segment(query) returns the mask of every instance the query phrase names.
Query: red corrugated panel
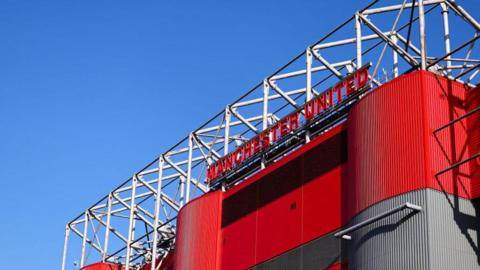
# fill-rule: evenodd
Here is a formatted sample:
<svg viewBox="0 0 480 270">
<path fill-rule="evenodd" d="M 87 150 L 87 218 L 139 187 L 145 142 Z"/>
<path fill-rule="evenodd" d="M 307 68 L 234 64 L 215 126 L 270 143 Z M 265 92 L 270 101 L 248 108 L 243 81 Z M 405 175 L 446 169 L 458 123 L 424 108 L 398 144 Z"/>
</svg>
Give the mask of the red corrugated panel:
<svg viewBox="0 0 480 270">
<path fill-rule="evenodd" d="M 348 153 L 349 157 L 348 176 L 349 214 L 352 215 L 381 200 L 425 186 L 425 165 L 423 132 L 422 93 L 421 88 L 422 80 L 421 73 L 412 73 L 388 82 L 363 98 L 351 111 L 348 121 Z"/>
<path fill-rule="evenodd" d="M 257 227 L 257 240 L 256 257 L 257 263 L 265 261 L 301 244 L 302 227 L 302 188 L 302 173 L 303 169 L 302 165 L 303 157 L 300 157 L 291 161 L 287 164 L 271 173 L 259 182 L 259 197 Z"/>
<path fill-rule="evenodd" d="M 237 270 L 246 269 L 256 264 L 255 263 L 256 237 L 257 216 L 258 184 L 256 183 L 246 186 L 234 193 L 226 192 L 225 195 L 229 195 L 223 200 L 222 231 L 222 269 L 229 270 Z"/>
<path fill-rule="evenodd" d="M 100 263 L 91 264 L 80 269 L 82 270 L 121 270 L 125 269 L 121 266 L 104 263 L 98 262 Z"/>
<path fill-rule="evenodd" d="M 221 203 L 222 195 L 221 191 L 204 194 L 203 196 L 191 201 L 182 208 L 178 215 L 175 257 L 175 269 L 180 270 L 189 270 L 193 269 L 200 270 L 210 270 L 219 269 L 219 245 L 218 245 L 220 234 Z"/>
<path fill-rule="evenodd" d="M 472 156 L 480 152 L 480 111 L 467 118 L 467 123 L 469 139 L 469 155 Z M 472 196 L 476 198 L 480 196 L 480 158 L 477 159 L 470 162 L 472 178 Z M 475 88 L 477 89 L 470 90 L 467 96 L 467 110 L 469 113 L 480 106 L 480 87 Z"/>
<path fill-rule="evenodd" d="M 340 129 L 325 136 L 323 142 L 304 155 L 304 166 L 303 202 L 302 243 L 310 241 L 334 230 L 342 226 L 341 208 L 342 206 L 342 185 L 345 181 L 347 154 L 347 133 L 345 129 Z"/>
<path fill-rule="evenodd" d="M 470 166 L 465 164 L 454 169 L 437 176 L 436 173 L 447 168 L 468 156 L 466 119 L 458 122 L 440 131 L 434 133 L 434 130 L 465 114 L 465 98 L 468 87 L 428 72 L 421 73 L 423 77 L 424 107 L 424 113 L 426 122 L 425 133 L 427 149 L 427 156 L 429 163 L 427 163 L 429 187 L 467 198 L 471 197 L 471 189 Z"/>
<path fill-rule="evenodd" d="M 349 139 L 348 189 L 347 196 L 349 217 L 373 204 L 385 199 L 420 188 L 432 188 L 467 198 L 472 198 L 472 185 L 478 185 L 471 176 L 471 164 L 466 164 L 435 178 L 436 173 L 467 157 L 469 153 L 466 119 L 434 134 L 434 130 L 464 114 L 465 110 L 465 93 L 469 89 L 460 84 L 425 71 L 418 71 L 400 77 L 385 84 L 363 98 L 350 113 L 348 121 Z"/>
<path fill-rule="evenodd" d="M 222 234 L 222 269 L 234 270 L 248 268 L 272 258 L 309 241 L 341 227 L 341 185 L 347 158 L 346 153 L 346 145 L 347 139 L 345 125 L 340 125 L 312 141 L 308 144 L 268 167 L 253 177 L 225 192 L 223 201 Z"/>
</svg>

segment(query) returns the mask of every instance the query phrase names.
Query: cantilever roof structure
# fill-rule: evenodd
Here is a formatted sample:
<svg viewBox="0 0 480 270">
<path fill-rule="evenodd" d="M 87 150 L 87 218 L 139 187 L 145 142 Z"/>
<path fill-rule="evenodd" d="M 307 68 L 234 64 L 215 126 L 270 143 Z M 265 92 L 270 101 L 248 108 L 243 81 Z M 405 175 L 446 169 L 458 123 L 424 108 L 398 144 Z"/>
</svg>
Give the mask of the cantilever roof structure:
<svg viewBox="0 0 480 270">
<path fill-rule="evenodd" d="M 129 269 L 161 259 L 175 245 L 176 217 L 180 208 L 188 202 L 212 189 L 225 188 L 242 180 L 279 159 L 284 152 L 269 159 L 260 157 L 257 163 L 246 164 L 234 169 L 243 173 L 230 175 L 236 181 L 230 181 L 220 178 L 213 182 L 206 183 L 208 167 L 233 151 L 295 110 L 301 110 L 304 104 L 350 74 L 366 65 L 370 65 L 369 84 L 373 89 L 402 74 L 418 69 L 427 70 L 473 86 L 479 85 L 480 51 L 474 48 L 480 33 L 480 24 L 475 16 L 454 0 L 386 0 L 373 2 L 312 44 L 282 67 L 271 74 L 242 96 L 224 107 L 221 111 L 156 158 L 68 223 L 65 229 L 65 242 L 62 261 L 62 270 L 70 269 L 73 260 L 78 260 L 80 268 L 92 261 L 121 263 Z M 304 132 L 302 140 L 297 140 L 290 150 L 308 142 L 311 134 Z M 80 246 L 80 254 L 68 253 L 70 245 Z M 334 124 L 343 119 L 339 117 Z"/>
</svg>

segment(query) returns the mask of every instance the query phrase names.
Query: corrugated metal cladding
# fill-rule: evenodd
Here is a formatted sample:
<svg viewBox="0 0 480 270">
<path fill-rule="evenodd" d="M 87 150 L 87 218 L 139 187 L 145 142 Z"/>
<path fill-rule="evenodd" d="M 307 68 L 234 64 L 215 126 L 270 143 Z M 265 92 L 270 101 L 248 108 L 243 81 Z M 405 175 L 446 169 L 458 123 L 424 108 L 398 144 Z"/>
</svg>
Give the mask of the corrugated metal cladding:
<svg viewBox="0 0 480 270">
<path fill-rule="evenodd" d="M 385 84 L 361 99 L 351 111 L 347 122 L 329 131 L 238 185 L 225 192 L 216 192 L 205 195 L 187 204 L 179 213 L 175 261 L 175 269 L 222 269 L 227 270 L 256 269 L 347 269 L 339 263 L 346 262 L 340 255 L 340 242 L 330 235 L 347 224 L 354 224 L 408 201 L 422 206 L 425 210 L 414 215 L 404 211 L 355 232 L 348 247 L 348 269 L 479 269 L 479 253 L 478 206 L 467 199 L 479 197 L 480 193 L 479 160 L 470 162 L 437 177 L 438 172 L 479 151 L 480 117 L 478 113 L 438 132 L 434 130 L 480 105 L 479 90 L 469 90 L 462 85 L 424 71 L 418 71 L 400 77 Z"/>
<path fill-rule="evenodd" d="M 447 168 L 461 160 L 469 157 L 467 133 L 467 119 L 458 122 L 444 129 L 434 133 L 435 130 L 466 113 L 466 98 L 469 88 L 465 86 L 442 77 L 437 76 L 432 73 L 424 72 L 423 75 L 424 112 L 426 126 L 424 131 L 427 140 L 426 147 L 427 152 L 426 160 L 429 161 L 426 165 L 427 171 L 428 186 L 440 190 L 445 190 L 450 193 L 466 198 L 472 198 L 476 196 L 472 192 L 471 186 L 474 182 L 470 174 L 470 164 L 465 164 L 435 177 L 436 173 Z"/>
<path fill-rule="evenodd" d="M 362 269 L 375 270 L 395 269 L 410 270 L 416 270 L 429 269 L 428 258 L 428 237 L 427 232 L 428 220 L 426 211 L 422 211 L 416 214 L 410 214 L 409 210 L 405 210 L 375 223 L 350 234 L 352 240 L 346 245 L 348 254 L 349 270 L 358 270 Z M 366 209 L 351 220 L 350 225 L 353 225 L 398 206 L 406 202 L 414 203 L 425 208 L 427 204 L 427 197 L 426 190 L 419 190 L 392 198 L 385 200 Z"/>
<path fill-rule="evenodd" d="M 428 235 L 431 260 L 430 265 L 432 269 L 480 269 L 480 253 L 479 249 L 480 239 L 480 199 L 476 199 L 471 201 L 451 195 L 447 196 L 443 193 L 432 190 L 428 192 L 428 206 L 427 210 L 428 220 Z"/>
<path fill-rule="evenodd" d="M 182 208 L 178 215 L 176 244 L 175 255 L 175 270 L 189 270 L 193 269 L 200 270 L 210 270 L 219 269 L 218 238 L 219 240 L 220 225 L 221 203 L 222 195 L 220 191 L 209 193 L 190 202 Z"/>
<path fill-rule="evenodd" d="M 469 138 L 468 136 L 469 144 L 469 154 L 472 156 L 480 152 L 480 112 L 478 112 L 467 118 L 467 123 Z M 478 158 L 471 162 L 472 177 L 473 181 L 472 186 L 472 193 L 476 195 L 480 193 L 480 158 Z M 467 97 L 467 111 L 470 112 L 480 107 L 480 86 L 469 91 Z"/>
<path fill-rule="evenodd" d="M 467 118 L 434 134 L 434 130 L 464 114 L 466 110 L 465 104 L 467 88 L 460 84 L 424 71 L 418 71 L 400 77 L 385 84 L 363 98 L 351 111 L 348 120 L 348 199 L 348 217 L 352 216 L 373 204 L 396 195 L 423 188 L 429 187 L 467 198 L 473 198 L 479 195 L 472 192 L 473 187 L 480 185 L 472 176 L 472 163 L 467 163 L 436 177 L 436 173 L 469 156 Z"/>
<path fill-rule="evenodd" d="M 81 268 L 81 270 L 125 270 L 124 266 L 120 265 L 116 265 L 107 263 L 98 262 Z M 154 269 L 158 270 L 172 270 L 173 268 L 173 262 L 174 256 L 173 252 L 171 252 L 160 262 L 157 263 L 157 268 Z M 152 270 L 151 264 L 147 264 L 142 266 L 139 270 Z"/>
<path fill-rule="evenodd" d="M 122 270 L 125 269 L 121 266 L 108 264 L 106 263 L 95 263 L 81 268 L 81 270 Z"/>
<path fill-rule="evenodd" d="M 303 244 L 334 231 L 342 226 L 341 209 L 341 187 L 347 159 L 346 152 L 346 143 L 347 137 L 344 126 L 339 126 L 313 141 L 309 144 L 274 164 L 250 179 L 226 192 L 223 202 L 222 225 L 222 269 L 228 270 L 247 269 L 267 261 L 288 251 L 293 250 L 280 259 L 266 263 L 263 267 L 270 265 L 275 268 L 287 261 L 293 264 L 304 262 L 305 266 L 313 267 L 317 263 L 316 269 L 320 269 L 326 262 L 320 257 L 300 260 L 298 256 L 308 256 L 313 248 L 295 249 Z M 332 266 L 337 262 L 328 258 Z M 281 268 L 285 269 L 303 269 L 301 268 Z"/>
<path fill-rule="evenodd" d="M 342 241 L 334 237 L 332 232 L 330 233 L 301 246 L 280 255 L 270 260 L 249 269 L 254 270 L 289 270 L 300 269 L 307 270 L 330 269 L 340 269 L 341 264 L 341 260 L 345 259 L 345 257 L 342 253 L 341 243 Z"/>
<path fill-rule="evenodd" d="M 349 197 L 349 217 L 373 204 L 384 199 L 425 186 L 425 170 L 423 113 L 421 83 L 422 77 L 417 73 L 412 73 L 388 82 L 363 98 L 350 112 L 348 122 L 348 151 L 349 161 L 348 165 Z"/>
<path fill-rule="evenodd" d="M 352 220 L 350 224 L 355 224 L 407 202 L 413 203 L 423 207 L 422 211 L 415 214 L 409 210 L 405 210 L 361 229 L 351 234 L 352 239 L 347 245 L 349 270 L 369 270 L 400 269 L 404 270 L 439 269 L 458 269 L 467 270 L 480 269 L 480 258 L 479 248 L 480 224 L 477 219 L 480 209 L 479 201 L 472 201 L 431 189 L 422 189 L 388 199 L 366 209 Z"/>
</svg>

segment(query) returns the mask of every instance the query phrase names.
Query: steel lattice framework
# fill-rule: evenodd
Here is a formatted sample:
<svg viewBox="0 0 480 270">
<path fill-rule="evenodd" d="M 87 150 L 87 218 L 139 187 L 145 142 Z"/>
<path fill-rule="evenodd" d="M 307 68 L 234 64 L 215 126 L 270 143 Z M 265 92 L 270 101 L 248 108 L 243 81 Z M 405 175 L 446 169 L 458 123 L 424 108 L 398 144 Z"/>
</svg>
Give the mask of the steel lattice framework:
<svg viewBox="0 0 480 270">
<path fill-rule="evenodd" d="M 82 267 L 89 263 L 99 261 L 122 264 L 128 269 L 136 269 L 146 263 L 158 264 L 175 245 L 176 217 L 179 210 L 188 201 L 205 193 L 211 188 L 222 188 L 222 185 L 210 188 L 206 183 L 206 171 L 208 167 L 295 109 L 300 109 L 304 104 L 336 82 L 368 63 L 372 64 L 368 81 L 373 89 L 402 74 L 418 69 L 427 70 L 473 86 L 478 85 L 480 68 L 480 50 L 474 48 L 480 33 L 480 24 L 474 17 L 456 2 L 451 0 L 375 1 L 360 11 L 280 68 L 208 121 L 132 176 L 96 203 L 89 207 L 66 225 L 62 265 L 62 270 L 70 269 L 74 260 L 77 267 Z M 275 160 L 263 160 L 261 165 L 240 178 L 242 180 Z M 308 142 L 311 135 L 307 132 L 304 140 L 299 141 L 299 145 Z M 68 256 L 68 248 L 73 246 L 69 251 L 78 251 L 79 256 Z"/>
</svg>

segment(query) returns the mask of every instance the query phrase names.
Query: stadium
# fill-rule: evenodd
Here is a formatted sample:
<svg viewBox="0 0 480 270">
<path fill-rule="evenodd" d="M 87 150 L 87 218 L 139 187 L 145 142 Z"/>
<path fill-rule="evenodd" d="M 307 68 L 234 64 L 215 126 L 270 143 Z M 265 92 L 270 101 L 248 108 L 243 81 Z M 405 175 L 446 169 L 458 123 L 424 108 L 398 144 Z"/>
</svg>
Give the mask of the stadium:
<svg viewBox="0 0 480 270">
<path fill-rule="evenodd" d="M 459 0 L 384 0 L 370 3 L 303 51 L 203 124 L 83 211 L 66 224 L 61 270 L 73 269 L 70 262 L 77 259 L 81 270 L 134 269 L 141 270 L 236 269 L 480 269 L 480 51 L 475 46 L 480 36 L 479 10 L 467 10 Z M 80 254 L 71 254 L 72 246 L 78 247 Z"/>
</svg>

